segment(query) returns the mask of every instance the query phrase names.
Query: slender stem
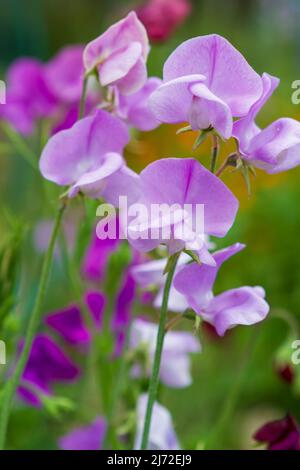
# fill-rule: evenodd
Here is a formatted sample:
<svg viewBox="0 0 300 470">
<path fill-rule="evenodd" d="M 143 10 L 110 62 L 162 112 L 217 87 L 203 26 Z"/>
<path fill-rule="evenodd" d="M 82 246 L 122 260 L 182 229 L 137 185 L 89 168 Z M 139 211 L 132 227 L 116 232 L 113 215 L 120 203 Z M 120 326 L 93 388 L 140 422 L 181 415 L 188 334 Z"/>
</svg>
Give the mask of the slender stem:
<svg viewBox="0 0 300 470">
<path fill-rule="evenodd" d="M 219 177 L 227 167 L 228 165 L 228 158 L 226 158 L 222 165 L 219 168 L 215 174 Z"/>
<path fill-rule="evenodd" d="M 213 174 L 215 171 L 216 164 L 220 146 L 219 145 L 219 139 L 217 135 L 212 134 L 213 143 L 212 152 L 211 164 L 210 169 Z"/>
<path fill-rule="evenodd" d="M 87 87 L 89 76 L 90 75 L 85 75 L 84 79 L 83 80 L 82 91 L 80 100 L 79 111 L 78 119 L 82 119 L 84 117 L 85 111 L 86 99 L 87 91 Z"/>
<path fill-rule="evenodd" d="M 23 157 L 26 162 L 30 164 L 30 166 L 36 170 L 38 169 L 38 163 L 36 159 L 35 155 L 32 149 L 30 148 L 25 139 L 24 139 L 7 124 L 2 124 L 2 129 L 8 139 L 20 156 Z"/>
<path fill-rule="evenodd" d="M 172 262 L 169 266 L 166 282 L 164 287 L 163 300 L 160 315 L 159 325 L 157 337 L 156 347 L 153 364 L 152 373 L 150 380 L 148 396 L 148 400 L 145 418 L 141 447 L 142 450 L 147 449 L 150 430 L 153 407 L 156 399 L 159 382 L 159 374 L 164 341 L 167 317 L 169 297 L 171 287 L 177 263 L 179 255 L 179 252 L 175 257 L 174 255 Z"/>
<path fill-rule="evenodd" d="M 205 447 L 207 449 L 214 449 L 217 441 L 220 436 L 224 431 L 235 409 L 247 372 L 249 360 L 253 357 L 253 353 L 258 341 L 260 330 L 254 327 L 251 333 L 246 345 L 243 356 L 241 366 L 236 375 L 230 390 L 226 396 L 222 410 L 211 433 L 209 435 Z"/>
<path fill-rule="evenodd" d="M 13 398 L 23 372 L 29 357 L 32 344 L 39 324 L 40 314 L 46 291 L 55 245 L 64 211 L 66 207 L 66 203 L 64 201 L 57 214 L 48 248 L 44 259 L 40 281 L 34 307 L 27 328 L 24 346 L 21 353 L 13 373 L 5 386 L 1 403 L 0 418 L 0 450 L 4 450 L 8 423 L 13 399 Z"/>
</svg>

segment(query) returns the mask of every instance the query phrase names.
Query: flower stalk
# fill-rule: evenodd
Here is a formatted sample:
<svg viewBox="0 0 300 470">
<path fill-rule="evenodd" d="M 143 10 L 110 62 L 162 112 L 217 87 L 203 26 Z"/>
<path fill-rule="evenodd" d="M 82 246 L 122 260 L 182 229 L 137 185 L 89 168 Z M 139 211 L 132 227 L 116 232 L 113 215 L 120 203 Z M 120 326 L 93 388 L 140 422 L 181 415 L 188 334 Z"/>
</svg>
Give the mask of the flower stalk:
<svg viewBox="0 0 300 470">
<path fill-rule="evenodd" d="M 170 291 L 177 263 L 180 253 L 178 253 L 168 260 L 168 272 L 163 295 L 163 300 L 161 309 L 157 339 L 152 371 L 149 385 L 148 400 L 145 418 L 141 445 L 141 449 L 143 450 L 147 449 L 151 424 L 152 414 L 153 409 L 157 394 L 159 382 L 159 374 L 164 341 L 167 318 L 168 306 Z"/>
</svg>

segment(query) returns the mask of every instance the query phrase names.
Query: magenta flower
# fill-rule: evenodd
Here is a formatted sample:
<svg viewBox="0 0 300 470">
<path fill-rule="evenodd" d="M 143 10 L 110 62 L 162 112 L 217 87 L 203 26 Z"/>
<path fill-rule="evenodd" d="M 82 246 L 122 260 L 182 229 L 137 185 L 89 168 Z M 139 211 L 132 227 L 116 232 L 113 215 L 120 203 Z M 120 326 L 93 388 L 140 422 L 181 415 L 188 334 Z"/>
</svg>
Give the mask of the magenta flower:
<svg viewBox="0 0 300 470">
<path fill-rule="evenodd" d="M 79 103 L 82 90 L 84 71 L 82 56 L 84 48 L 82 45 L 71 45 L 73 46 L 68 46 L 59 51 L 57 55 L 48 62 L 44 67 L 44 77 L 48 87 L 56 98 L 61 103 Z"/>
<path fill-rule="evenodd" d="M 180 446 L 174 428 L 171 415 L 167 409 L 157 402 L 155 402 L 152 416 L 148 446 L 148 450 L 180 450 Z M 146 411 L 148 396 L 144 394 L 139 397 L 137 405 L 137 428 L 134 449 L 139 450 L 141 445 L 143 429 Z"/>
<path fill-rule="evenodd" d="M 34 126 L 38 119 L 49 117 L 54 115 L 57 103 L 55 97 L 47 85 L 44 75 L 43 64 L 33 59 L 26 58 L 19 59 L 13 63 L 8 72 L 7 77 L 7 91 L 6 104 L 1 106 L 0 111 L 0 118 L 7 120 L 19 133 L 26 135 L 31 134 L 34 130 Z"/>
<path fill-rule="evenodd" d="M 47 315 L 45 320 L 46 324 L 63 337 L 65 341 L 73 345 L 88 344 L 91 339 L 91 334 L 86 324 L 85 324 L 83 316 L 79 306 L 75 305 L 71 305 L 71 306 Z M 98 292 L 89 291 L 85 297 L 85 302 L 98 331 L 101 329 L 103 316 L 106 302 L 104 295 Z"/>
<path fill-rule="evenodd" d="M 106 423 L 103 417 L 97 417 L 91 424 L 73 429 L 73 430 L 66 435 L 60 438 L 59 443 L 59 447 L 64 450 L 101 450 L 106 431 Z"/>
<path fill-rule="evenodd" d="M 130 125 L 142 131 L 149 131 L 154 129 L 160 124 L 153 114 L 149 106 L 149 96 L 161 85 L 161 79 L 154 77 L 150 77 L 143 87 L 137 92 L 128 96 L 125 96 L 117 93 L 117 97 L 116 114 Z"/>
<path fill-rule="evenodd" d="M 209 35 L 191 39 L 180 45 L 171 55 L 165 63 L 163 75 L 163 84 L 153 94 L 150 99 L 150 106 L 154 114 L 161 122 L 172 123 L 189 122 L 193 130 L 205 129 L 212 127 L 225 138 L 229 138 L 232 134 L 233 118 L 246 115 L 252 105 L 260 96 L 262 92 L 262 81 L 260 77 L 250 66 L 241 54 L 225 39 L 217 35 Z"/>
<path fill-rule="evenodd" d="M 143 25 L 138 19 L 135 13 L 131 12 L 128 16 L 110 27 L 107 31 L 87 45 L 84 51 L 83 58 L 86 74 L 90 73 L 94 70 L 98 71 L 100 83 L 103 87 L 115 85 L 122 94 L 129 94 L 134 93 L 140 89 L 146 81 L 147 77 L 146 61 L 149 51 L 148 37 L 145 29 Z"/>
<path fill-rule="evenodd" d="M 139 18 L 145 26 L 150 40 L 154 42 L 164 42 L 172 35 L 177 26 L 183 23 L 191 11 L 191 4 L 189 0 L 148 0 L 146 3 L 137 9 L 137 13 Z"/>
<path fill-rule="evenodd" d="M 115 202 L 119 193 L 123 194 L 123 186 L 128 187 L 137 176 L 125 167 L 125 163 L 121 154 L 129 139 L 127 128 L 119 119 L 102 110 L 98 110 L 94 116 L 84 118 L 76 123 L 73 127 L 55 134 L 48 142 L 42 153 L 40 161 L 40 169 L 43 176 L 59 185 L 70 185 L 69 196 L 73 198 L 80 190 L 94 199 L 102 196 L 109 202 Z"/>
<path fill-rule="evenodd" d="M 202 351 L 199 342 L 193 334 L 186 332 L 176 331 L 169 331 L 165 336 L 160 373 L 160 379 L 165 385 L 176 388 L 183 388 L 191 385 L 192 379 L 190 370 L 191 366 L 189 355 L 191 353 L 196 353 Z M 132 323 L 130 335 L 130 348 L 134 350 L 143 344 L 147 348 L 150 360 L 150 366 L 149 375 L 152 368 L 152 363 L 154 356 L 158 326 L 156 324 L 140 319 L 135 319 Z M 142 376 L 140 366 L 135 365 L 132 371 L 133 376 L 137 377 Z"/>
<path fill-rule="evenodd" d="M 212 289 L 219 269 L 223 263 L 232 256 L 242 250 L 244 246 L 240 244 L 236 244 L 217 252 L 213 256 L 216 262 L 216 266 L 202 265 L 193 263 L 183 267 L 175 277 L 174 282 L 174 286 L 186 299 L 190 307 L 207 322 L 213 325 L 220 336 L 223 336 L 227 330 L 237 325 L 250 325 L 263 320 L 269 312 L 269 307 L 264 299 L 265 293 L 261 287 L 243 287 L 227 291 L 214 297 Z"/>
<path fill-rule="evenodd" d="M 260 97 L 252 106 L 247 116 L 239 120 L 234 123 L 233 134 L 235 138 L 239 140 L 239 151 L 244 159 L 258 168 L 264 169 L 267 173 L 278 173 L 292 168 L 300 164 L 300 123 L 294 119 L 288 118 L 282 118 L 275 121 L 266 128 L 262 130 L 254 123 L 257 115 L 265 103 L 279 84 L 280 80 L 265 73 L 262 77 L 263 85 L 263 91 Z"/>
<path fill-rule="evenodd" d="M 125 339 L 126 330 L 129 324 L 131 317 L 132 309 L 135 297 L 136 289 L 136 284 L 130 272 L 124 272 L 124 277 L 123 282 L 116 298 L 113 317 L 112 319 L 111 326 L 116 336 L 116 342 L 115 355 L 119 355 L 122 351 Z"/>
<path fill-rule="evenodd" d="M 110 256 L 116 249 L 120 242 L 118 238 L 114 239 L 110 238 L 104 239 L 106 240 L 99 239 L 95 233 L 93 236 L 85 255 L 83 262 L 82 271 L 84 277 L 89 280 L 97 282 L 103 280 L 107 264 Z"/>
<path fill-rule="evenodd" d="M 41 400 L 39 395 L 44 394 L 49 395 L 51 394 L 55 383 L 74 381 L 79 375 L 79 369 L 65 354 L 59 346 L 52 340 L 50 336 L 44 334 L 40 334 L 35 337 L 26 367 L 22 376 L 21 385 L 18 389 L 18 393 L 25 401 L 34 406 L 41 406 Z"/>
<path fill-rule="evenodd" d="M 137 216 L 133 222 L 129 222 L 128 227 L 129 242 L 137 249 L 145 252 L 153 249 L 163 243 L 167 245 L 171 254 L 187 247 L 192 248 L 200 252 L 205 248 L 204 235 L 213 235 L 219 237 L 225 236 L 234 221 L 238 207 L 238 201 L 219 178 L 215 176 L 195 160 L 188 158 L 181 159 L 177 158 L 169 158 L 153 162 L 140 173 L 140 185 L 141 197 L 137 202 L 147 209 L 146 219 L 143 212 Z M 173 215 L 165 220 L 163 216 L 156 219 L 151 216 L 153 204 L 160 205 L 167 204 Z M 200 228 L 203 233 L 198 233 L 196 207 L 200 205 L 204 206 L 204 226 Z M 169 239 L 163 238 L 163 228 L 169 228 Z M 186 213 L 185 207 L 188 203 L 191 209 L 190 213 Z M 210 258 L 206 249 L 203 258 Z M 178 226 L 184 226 L 184 230 L 178 230 Z M 153 237 L 153 230 L 157 232 L 157 236 Z"/>
<path fill-rule="evenodd" d="M 300 450 L 300 430 L 298 425 L 296 421 L 292 416 L 288 414 L 285 418 L 267 423 L 260 428 L 253 436 L 256 441 L 267 444 L 267 450 Z"/>
</svg>

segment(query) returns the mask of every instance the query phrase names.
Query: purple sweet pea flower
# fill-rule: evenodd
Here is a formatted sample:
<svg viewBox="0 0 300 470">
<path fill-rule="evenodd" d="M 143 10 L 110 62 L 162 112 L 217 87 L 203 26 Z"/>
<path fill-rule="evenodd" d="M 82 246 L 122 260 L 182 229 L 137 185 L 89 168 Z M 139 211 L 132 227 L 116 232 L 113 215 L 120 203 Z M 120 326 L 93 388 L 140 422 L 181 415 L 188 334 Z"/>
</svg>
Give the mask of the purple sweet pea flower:
<svg viewBox="0 0 300 470">
<path fill-rule="evenodd" d="M 286 118 L 282 118 L 275 121 L 266 128 L 262 130 L 255 124 L 255 118 L 265 103 L 279 84 L 279 79 L 265 73 L 262 77 L 263 85 L 263 91 L 261 96 L 252 106 L 247 116 L 239 120 L 234 123 L 233 134 L 239 143 L 239 152 L 244 159 L 258 168 L 264 169 L 268 173 L 278 173 L 292 168 L 300 164 L 300 123 L 294 119 Z"/>
<path fill-rule="evenodd" d="M 114 315 L 113 316 L 111 326 L 116 335 L 116 345 L 115 354 L 119 355 L 123 348 L 126 332 L 126 328 L 128 327 L 131 317 L 131 313 L 134 300 L 135 299 L 136 285 L 134 278 L 131 276 L 130 271 L 125 273 L 124 279 L 120 290 L 118 294 L 116 299 Z"/>
<path fill-rule="evenodd" d="M 190 361 L 189 354 L 200 352 L 201 348 L 200 344 L 193 334 L 186 332 L 175 331 L 170 331 L 165 334 L 164 347 L 162 357 L 160 373 L 160 378 L 163 383 L 171 387 L 178 388 L 188 387 L 192 382 L 190 370 Z M 154 357 L 158 325 L 139 319 L 135 319 L 132 323 L 130 334 L 130 348 L 134 350 L 143 343 L 148 349 L 151 365 Z M 135 366 L 132 372 L 134 376 L 141 376 L 141 371 L 139 366 Z"/>
<path fill-rule="evenodd" d="M 59 443 L 59 447 L 64 450 L 101 450 L 106 431 L 106 423 L 104 417 L 97 417 L 92 423 L 86 426 L 79 427 L 74 429 L 66 435 L 60 438 Z"/>
<path fill-rule="evenodd" d="M 163 85 L 150 97 L 150 106 L 154 114 L 161 122 L 172 123 L 189 122 L 193 130 L 205 129 L 212 127 L 225 138 L 229 138 L 232 132 L 233 118 L 246 115 L 252 105 L 260 96 L 262 92 L 262 81 L 260 77 L 250 66 L 244 58 L 226 39 L 214 34 L 190 39 L 179 46 L 171 55 L 165 63 L 163 75 Z"/>
<path fill-rule="evenodd" d="M 126 168 L 124 160 L 121 154 L 130 139 L 126 126 L 117 118 L 102 110 L 98 110 L 94 116 L 87 117 L 79 121 L 71 128 L 55 134 L 48 142 L 42 153 L 40 161 L 40 169 L 43 176 L 59 185 L 71 185 L 68 196 L 72 197 L 81 191 L 94 198 L 102 196 L 109 202 L 115 203 L 118 194 L 124 194 L 123 185 L 125 184 L 130 192 L 128 178 L 134 186 L 134 180 L 138 179 L 137 175 Z"/>
<path fill-rule="evenodd" d="M 65 341 L 73 345 L 89 344 L 91 339 L 91 334 L 84 322 L 84 318 L 79 307 L 76 305 L 71 305 L 71 306 L 47 315 L 45 320 L 46 324 L 63 337 Z M 89 291 L 85 297 L 85 302 L 91 314 L 97 330 L 101 329 L 103 316 L 105 307 L 105 299 L 104 295 L 98 292 Z"/>
<path fill-rule="evenodd" d="M 244 325 L 250 325 L 263 320 L 269 312 L 269 307 L 264 299 L 265 293 L 261 287 L 249 287 L 247 286 L 227 291 L 214 297 L 212 289 L 219 269 L 223 263 L 232 256 L 245 247 L 239 243 L 232 246 L 216 252 L 213 256 L 216 262 L 216 266 L 200 265 L 193 263 L 186 266 L 181 269 L 174 279 L 174 286 L 186 299 L 190 307 L 205 320 L 213 325 L 220 336 L 223 336 L 227 330 L 239 324 Z"/>
<path fill-rule="evenodd" d="M 43 334 L 38 334 L 35 339 L 32 346 L 29 358 L 22 377 L 21 385 L 18 389 L 18 393 L 25 401 L 34 406 L 41 406 L 41 400 L 38 394 L 43 394 L 50 395 L 54 384 L 58 382 L 65 382 L 74 381 L 79 375 L 79 369 L 65 354 L 59 346 L 52 340 L 50 336 Z"/>
<path fill-rule="evenodd" d="M 256 441 L 267 444 L 267 450 L 300 450 L 300 430 L 298 425 L 296 421 L 292 416 L 288 414 L 285 418 L 267 423 L 260 428 L 253 436 Z"/>
<path fill-rule="evenodd" d="M 84 259 L 82 269 L 83 276 L 87 279 L 91 281 L 97 282 L 103 280 L 107 263 L 110 256 L 116 249 L 120 242 L 118 238 L 114 239 L 110 238 L 104 239 L 106 240 L 99 239 L 95 233 L 87 250 Z"/>
<path fill-rule="evenodd" d="M 157 402 L 154 403 L 148 446 L 148 450 L 180 450 L 180 446 L 174 428 L 171 415 L 168 410 Z M 139 450 L 141 446 L 142 436 L 147 404 L 148 398 L 147 394 L 143 394 L 139 398 L 137 405 L 137 425 L 134 449 Z"/>
<path fill-rule="evenodd" d="M 160 122 L 154 116 L 149 106 L 149 96 L 160 86 L 162 82 L 159 78 L 151 77 L 139 91 L 129 96 L 118 94 L 116 89 L 117 102 L 116 107 L 116 112 L 118 116 L 132 126 L 142 131 L 149 131 L 154 129 L 159 126 Z"/>
<path fill-rule="evenodd" d="M 84 51 L 83 60 L 87 75 L 96 69 L 99 75 L 100 84 L 104 87 L 113 85 L 117 86 L 120 93 L 127 95 L 137 91 L 146 83 L 147 75 L 146 62 L 149 51 L 148 37 L 145 29 L 143 25 L 138 19 L 135 12 L 130 12 L 128 16 L 110 27 L 107 31 L 87 45 Z"/>
<path fill-rule="evenodd" d="M 56 110 L 57 102 L 45 80 L 43 66 L 39 61 L 29 58 L 17 59 L 10 68 L 7 75 L 7 89 L 6 104 L 0 107 L 0 118 L 8 121 L 16 130 L 24 135 L 28 135 L 33 132 L 35 123 L 39 119 L 53 116 Z"/>
<path fill-rule="evenodd" d="M 82 90 L 84 71 L 82 57 L 84 46 L 80 45 L 71 45 L 73 46 L 68 46 L 59 51 L 58 54 L 47 63 L 44 68 L 44 76 L 48 87 L 60 103 L 70 103 L 79 102 Z"/>
<path fill-rule="evenodd" d="M 163 243 L 167 245 L 171 254 L 185 248 L 194 249 L 199 252 L 200 258 L 203 262 L 212 261 L 205 246 L 205 235 L 213 235 L 219 237 L 225 236 L 234 221 L 238 207 L 238 201 L 220 179 L 215 176 L 194 159 L 186 158 L 170 158 L 160 160 L 152 163 L 141 172 L 139 181 L 141 194 L 137 206 L 147 210 L 145 215 L 144 209 L 133 221 L 129 223 L 127 228 L 129 242 L 138 250 L 146 252 L 151 250 Z M 171 209 L 171 216 L 165 217 L 159 215 L 157 219 L 152 220 L 152 209 L 154 204 L 161 206 L 166 205 Z M 199 229 L 197 217 L 197 207 L 204 207 L 204 227 L 199 228 L 202 233 L 198 233 Z M 167 227 L 169 231 L 169 239 L 162 239 L 163 233 Z M 158 236 L 152 236 L 153 228 Z M 185 211 L 188 204 L 191 211 Z"/>
</svg>

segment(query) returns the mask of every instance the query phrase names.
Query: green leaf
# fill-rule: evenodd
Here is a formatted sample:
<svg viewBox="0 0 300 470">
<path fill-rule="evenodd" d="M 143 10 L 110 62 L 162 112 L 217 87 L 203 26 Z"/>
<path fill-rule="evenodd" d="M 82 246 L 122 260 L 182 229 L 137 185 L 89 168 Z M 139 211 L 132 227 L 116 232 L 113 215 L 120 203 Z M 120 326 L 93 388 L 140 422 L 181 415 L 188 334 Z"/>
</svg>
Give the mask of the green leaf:
<svg viewBox="0 0 300 470">
<path fill-rule="evenodd" d="M 201 263 L 200 259 L 196 253 L 191 250 L 184 250 L 184 254 L 185 253 L 189 256 L 190 256 L 192 260 L 196 262 L 197 264 L 201 265 Z"/>
<path fill-rule="evenodd" d="M 177 130 L 176 135 L 181 135 L 179 134 L 185 133 L 191 131 L 192 131 L 192 127 L 189 125 L 187 126 L 186 126 Z"/>
</svg>

